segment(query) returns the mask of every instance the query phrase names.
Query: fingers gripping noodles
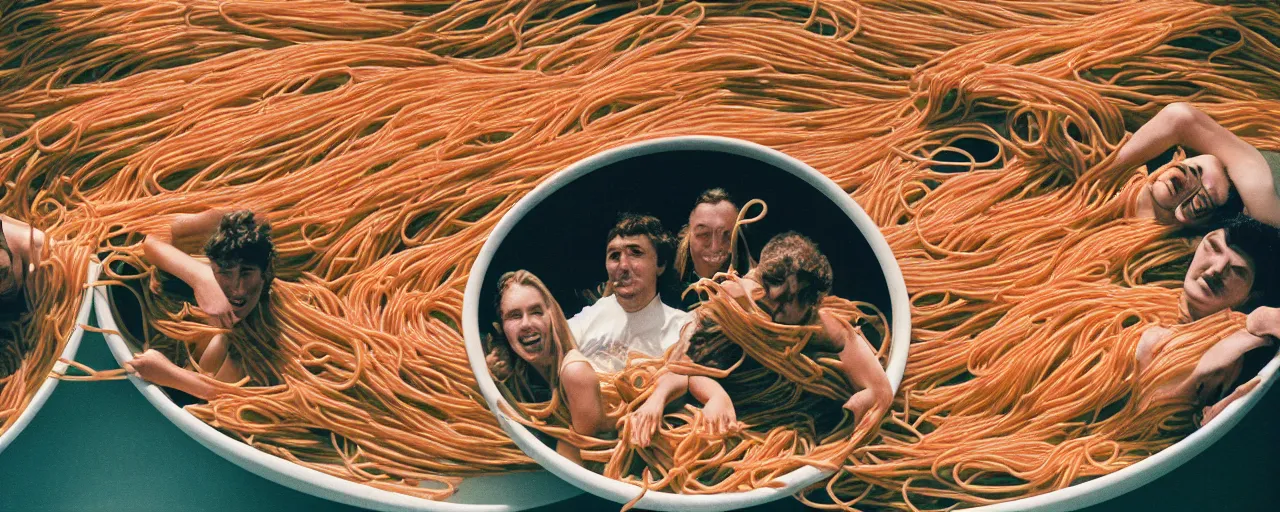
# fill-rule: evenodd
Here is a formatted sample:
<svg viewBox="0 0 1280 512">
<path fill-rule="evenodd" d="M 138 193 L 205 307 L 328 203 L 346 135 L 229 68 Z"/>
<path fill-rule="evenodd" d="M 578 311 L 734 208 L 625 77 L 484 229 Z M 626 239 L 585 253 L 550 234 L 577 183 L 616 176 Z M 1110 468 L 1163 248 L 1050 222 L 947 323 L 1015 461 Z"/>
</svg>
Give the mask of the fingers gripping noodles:
<svg viewBox="0 0 1280 512">
<path fill-rule="evenodd" d="M 1179 324 L 1178 283 L 1193 249 L 1190 238 L 1127 215 L 1148 172 L 1108 165 L 1126 134 L 1171 101 L 1190 101 L 1258 148 L 1278 150 L 1280 17 L 1273 9 L 1188 2 L 848 2 L 771 0 L 744 2 L 423 2 L 308 0 L 304 2 L 55 0 L 41 3 L 0 1 L 0 212 L 42 228 L 53 242 L 27 283 L 28 312 L 6 320 L 0 367 L 0 430 L 9 427 L 52 367 L 73 325 L 88 261 L 99 258 L 118 294 L 138 293 L 147 322 L 138 338 L 190 368 L 189 347 L 217 333 L 188 302 L 152 287 L 153 269 L 142 260 L 141 235 L 164 229 L 175 215 L 218 207 L 251 208 L 270 216 L 279 253 L 271 298 L 231 334 L 231 355 L 250 377 L 188 411 L 257 449 L 342 478 L 414 496 L 444 499 L 465 476 L 536 467 L 504 436 L 476 389 L 458 331 L 466 272 L 496 221 L 537 184 L 577 160 L 618 145 L 660 136 L 706 134 L 740 138 L 778 149 L 818 169 L 851 194 L 881 227 L 903 271 L 912 302 L 911 357 L 893 407 L 856 429 L 838 406 L 849 385 L 802 353 L 808 331 L 769 324 L 758 312 L 722 297 L 717 283 L 700 284 L 721 336 L 752 357 L 726 379 L 747 429 L 727 436 L 702 436 L 696 406 L 668 415 L 650 448 L 574 435 L 556 412 L 564 403 L 516 405 L 516 416 L 578 446 L 596 470 L 655 489 L 702 494 L 759 487 L 804 463 L 838 470 L 801 499 L 829 508 L 933 509 L 996 502 L 1042 493 L 1123 468 L 1177 441 L 1190 430 L 1190 405 L 1144 398 L 1185 373 L 1210 345 L 1244 323 L 1239 314 L 1223 313 L 1177 327 L 1148 375 L 1134 379 L 1133 349 L 1146 326 Z M 603 382 L 608 412 L 619 424 L 661 370 L 655 363 L 641 363 Z M 869 307 L 845 300 L 824 303 L 855 324 L 886 329 Z M 812 417 L 794 413 L 796 403 L 819 403 Z M 859 279 L 859 269 L 837 269 L 839 279 Z"/>
</svg>

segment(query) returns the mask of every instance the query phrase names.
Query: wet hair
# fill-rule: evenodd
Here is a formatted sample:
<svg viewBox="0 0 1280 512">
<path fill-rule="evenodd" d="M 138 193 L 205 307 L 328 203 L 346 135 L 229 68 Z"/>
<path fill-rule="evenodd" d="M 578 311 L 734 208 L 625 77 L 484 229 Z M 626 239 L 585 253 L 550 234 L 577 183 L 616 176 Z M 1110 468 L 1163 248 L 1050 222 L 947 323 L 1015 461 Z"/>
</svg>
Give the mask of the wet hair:
<svg viewBox="0 0 1280 512">
<path fill-rule="evenodd" d="M 1247 312 L 1259 306 L 1280 307 L 1280 275 L 1275 264 L 1277 253 L 1280 249 L 1280 230 L 1243 214 L 1240 214 L 1230 220 L 1225 227 L 1225 240 L 1228 245 L 1237 249 L 1249 256 L 1253 263 L 1254 280 L 1249 299 L 1243 311 Z"/>
<path fill-rule="evenodd" d="M 251 210 L 240 210 L 225 214 L 222 218 L 218 231 L 209 239 L 204 248 L 206 256 L 218 266 L 224 268 L 237 265 L 257 267 L 264 273 L 263 295 L 269 294 L 274 274 L 273 263 L 276 253 L 269 223 L 257 223 Z"/>
<path fill-rule="evenodd" d="M 793 273 L 801 282 L 808 280 L 808 285 L 798 291 L 798 299 L 802 305 L 810 306 L 818 303 L 830 292 L 833 282 L 833 273 L 830 263 L 811 239 L 793 231 L 789 231 L 775 236 L 762 248 L 760 261 L 757 266 L 762 284 L 770 287 L 780 285 Z"/>
</svg>

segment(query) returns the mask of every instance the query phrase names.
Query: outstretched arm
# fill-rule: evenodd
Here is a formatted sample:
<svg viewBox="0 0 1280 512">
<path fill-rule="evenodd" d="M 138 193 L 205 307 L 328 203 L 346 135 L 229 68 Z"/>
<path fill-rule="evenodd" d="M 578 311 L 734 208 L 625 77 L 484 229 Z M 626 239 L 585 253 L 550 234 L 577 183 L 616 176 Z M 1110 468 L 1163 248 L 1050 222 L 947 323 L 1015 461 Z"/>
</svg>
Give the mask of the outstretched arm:
<svg viewBox="0 0 1280 512">
<path fill-rule="evenodd" d="M 654 386 L 654 390 L 642 405 L 631 413 L 631 444 L 641 447 L 647 447 L 658 426 L 666 405 L 688 392 L 690 377 L 669 371 L 660 376 Z M 669 362 L 690 360 L 687 354 L 689 342 L 699 323 L 699 314 L 696 310 L 682 330 L 680 341 L 671 349 Z"/>
<path fill-rule="evenodd" d="M 868 412 L 875 408 L 887 411 L 892 404 L 893 396 L 892 388 L 885 372 L 861 332 L 842 320 L 821 310 L 820 316 L 826 335 L 840 347 L 840 368 L 856 391 L 843 406 L 853 414 L 854 425 L 858 424 Z"/>
<path fill-rule="evenodd" d="M 153 349 L 149 349 L 135 357 L 124 365 L 125 369 L 147 381 L 160 386 L 177 389 L 204 400 L 216 398 L 219 393 L 218 379 L 179 367 L 173 363 L 161 353 Z M 234 376 L 228 371 L 228 378 Z"/>
<path fill-rule="evenodd" d="M 209 316 L 211 325 L 227 329 L 237 322 L 230 304 L 218 286 L 211 268 L 198 261 L 182 248 L 200 244 L 215 232 L 222 216 L 221 210 L 209 210 L 198 214 L 184 214 L 176 216 L 166 232 L 148 234 L 143 243 L 144 254 L 147 260 L 160 269 L 177 277 L 189 285 L 195 293 L 197 305 Z"/>
<path fill-rule="evenodd" d="M 1258 150 L 1220 125 L 1207 115 L 1187 103 L 1174 103 L 1167 106 L 1140 128 L 1118 152 L 1115 167 L 1122 169 L 1134 167 L 1153 158 L 1174 145 L 1179 145 L 1201 154 L 1211 154 L 1221 161 L 1251 217 L 1274 226 L 1280 226 L 1280 197 L 1277 196 L 1268 164 Z"/>
</svg>

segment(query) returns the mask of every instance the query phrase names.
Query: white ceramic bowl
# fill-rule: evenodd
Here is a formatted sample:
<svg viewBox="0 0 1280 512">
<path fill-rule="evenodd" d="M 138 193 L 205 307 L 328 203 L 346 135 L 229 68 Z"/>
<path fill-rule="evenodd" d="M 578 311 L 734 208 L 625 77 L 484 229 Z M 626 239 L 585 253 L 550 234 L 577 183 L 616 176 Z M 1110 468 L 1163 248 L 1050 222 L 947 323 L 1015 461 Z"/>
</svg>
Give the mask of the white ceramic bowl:
<svg viewBox="0 0 1280 512">
<path fill-rule="evenodd" d="M 128 377 L 148 401 L 170 421 L 202 445 L 231 462 L 257 475 L 290 488 L 316 496 L 353 506 L 385 511 L 448 512 L 512 512 L 551 504 L 581 494 L 580 490 L 565 483 L 545 471 L 532 471 L 467 478 L 459 485 L 457 493 L 445 501 L 434 501 L 370 487 L 313 470 L 260 451 L 213 428 L 174 403 L 162 389 L 134 376 Z M 118 332 L 109 292 L 104 285 L 94 289 L 93 299 L 99 327 Z M 122 364 L 132 358 L 139 349 L 119 335 L 107 333 L 106 341 L 115 359 Z"/>
<path fill-rule="evenodd" d="M 57 378 L 49 377 L 41 386 L 28 404 L 26 408 L 19 416 L 14 424 L 0 436 L 0 453 L 7 447 L 35 416 L 52 393 L 59 382 Z M 78 350 L 84 332 L 81 326 L 87 324 L 91 310 L 92 295 L 86 289 L 77 315 L 76 322 L 63 351 L 60 357 L 69 360 L 74 360 Z M 97 280 L 101 267 L 96 263 L 90 262 L 85 286 Z M 55 372 L 64 373 L 68 365 L 58 361 L 53 368 Z"/>
<path fill-rule="evenodd" d="M 909 345 L 910 325 L 909 301 L 903 278 L 893 253 L 874 222 L 839 186 L 817 171 L 796 159 L 762 145 L 735 139 L 706 136 L 682 136 L 638 142 L 602 152 L 572 165 L 544 182 L 523 198 L 500 221 L 487 239 L 470 271 L 464 300 L 463 327 L 469 359 L 481 391 L 500 424 L 523 451 L 552 473 L 595 495 L 621 503 L 627 503 L 642 492 L 640 487 L 609 478 L 572 463 L 541 442 L 525 427 L 510 418 L 497 407 L 503 399 L 486 366 L 478 323 L 479 302 L 489 265 L 503 240 L 522 219 L 541 202 L 569 183 L 596 170 L 627 159 L 670 151 L 710 151 L 751 158 L 793 175 L 808 183 L 836 204 L 851 219 L 874 252 L 886 279 L 891 305 L 891 351 L 887 372 L 894 390 L 899 386 L 905 367 Z M 778 478 L 783 487 L 713 495 L 683 495 L 649 490 L 636 506 L 643 509 L 674 511 L 703 511 L 726 510 L 753 506 L 791 495 L 830 474 L 809 465 Z"/>
</svg>

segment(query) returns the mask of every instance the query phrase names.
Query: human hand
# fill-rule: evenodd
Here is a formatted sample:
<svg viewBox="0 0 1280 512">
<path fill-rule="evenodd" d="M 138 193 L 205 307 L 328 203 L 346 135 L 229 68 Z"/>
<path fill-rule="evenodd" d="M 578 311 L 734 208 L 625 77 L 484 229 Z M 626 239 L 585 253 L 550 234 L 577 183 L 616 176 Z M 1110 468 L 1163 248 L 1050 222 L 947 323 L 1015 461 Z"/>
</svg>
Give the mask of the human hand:
<svg viewBox="0 0 1280 512">
<path fill-rule="evenodd" d="M 1245 396 L 1251 391 L 1260 383 L 1260 379 L 1256 377 L 1238 387 L 1229 395 L 1211 406 L 1206 407 L 1202 410 L 1203 416 L 1199 426 L 1203 427 L 1209 423 L 1215 418 L 1229 405 L 1235 401 Z"/>
<path fill-rule="evenodd" d="M 632 412 L 630 416 L 631 426 L 631 444 L 641 448 L 648 447 L 652 437 L 656 432 L 662 416 L 662 405 L 660 400 L 655 400 L 651 397 L 639 408 Z"/>
<path fill-rule="evenodd" d="M 1268 336 L 1280 338 L 1280 308 L 1267 307 L 1263 306 L 1255 309 L 1247 316 L 1246 326 L 1246 330 L 1252 334 L 1261 337 Z"/>
<path fill-rule="evenodd" d="M 874 405 L 874 397 L 871 393 L 863 392 L 859 392 L 852 395 L 842 406 L 853 414 L 853 423 L 855 426 L 859 424 L 867 413 Z"/>
<path fill-rule="evenodd" d="M 210 325 L 225 329 L 230 329 L 240 320 L 233 314 L 233 308 L 220 288 L 213 286 L 200 286 L 195 289 L 196 302 L 200 309 L 207 315 Z"/>
<path fill-rule="evenodd" d="M 726 434 L 732 432 L 738 432 L 741 428 L 741 424 L 737 421 L 735 408 L 730 398 L 722 395 L 714 397 L 706 403 L 703 409 L 704 420 L 709 432 L 716 435 Z"/>
<path fill-rule="evenodd" d="M 164 385 L 172 369 L 177 367 L 164 354 L 154 349 L 149 349 L 144 352 L 135 355 L 133 359 L 123 364 L 126 371 L 154 384 Z"/>
<path fill-rule="evenodd" d="M 495 345 L 491 347 L 486 355 L 486 363 L 495 380 L 500 381 L 504 381 L 511 376 L 514 371 L 514 363 L 512 360 L 513 356 L 508 348 L 499 345 Z"/>
</svg>

